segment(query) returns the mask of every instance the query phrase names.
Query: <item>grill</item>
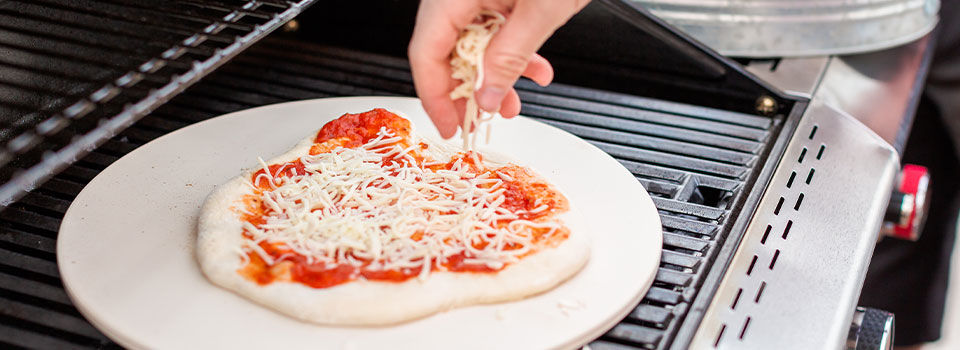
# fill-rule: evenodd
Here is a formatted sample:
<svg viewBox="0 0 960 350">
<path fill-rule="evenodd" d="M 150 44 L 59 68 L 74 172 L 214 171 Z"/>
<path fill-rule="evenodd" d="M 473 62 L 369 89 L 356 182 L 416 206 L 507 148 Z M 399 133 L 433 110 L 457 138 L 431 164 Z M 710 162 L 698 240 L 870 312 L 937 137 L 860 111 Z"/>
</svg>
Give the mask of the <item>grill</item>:
<svg viewBox="0 0 960 350">
<path fill-rule="evenodd" d="M 560 85 L 542 88 L 528 81 L 518 84 L 524 104 L 522 113 L 580 136 L 614 156 L 652 193 L 664 226 L 664 248 L 662 262 L 653 287 L 637 308 L 621 323 L 591 345 L 594 349 L 667 346 L 679 329 L 697 292 L 740 211 L 738 204 L 744 200 L 783 123 L 782 115 L 772 119 Z M 109 344 L 107 339 L 83 320 L 69 302 L 58 279 L 54 249 L 59 222 L 73 197 L 101 170 L 134 148 L 175 129 L 218 115 L 265 104 L 311 98 L 353 95 L 414 95 L 406 60 L 327 46 L 314 45 L 276 35 L 264 40 L 118 135 L 0 213 L 0 266 L 1 310 L 6 331 L 0 335 L 4 342 L 25 346 L 68 343 L 93 347 Z"/>
<path fill-rule="evenodd" d="M 80 1 L 44 0 L 0 3 L 0 92 L 0 139 L 0 200 L 7 201 L 0 215 L 0 346 L 55 348 L 111 348 L 118 347 L 88 323 L 69 301 L 59 278 L 55 252 L 57 233 L 63 214 L 84 185 L 113 162 L 139 146 L 176 129 L 226 113 L 272 103 L 323 97 L 359 95 L 415 95 L 403 49 L 408 33 L 393 27 L 410 28 L 414 6 L 367 8 L 369 31 L 342 35 L 357 5 L 349 1 L 331 1 L 303 13 L 298 22 L 287 23 L 284 31 L 265 35 L 302 11 L 312 1 L 210 1 L 138 2 L 122 0 Z M 662 260 L 651 290 L 627 317 L 589 345 L 594 349 L 684 348 L 692 342 L 731 263 L 808 103 L 805 99 L 785 97 L 722 58 L 650 18 L 625 17 L 603 24 L 624 30 L 640 28 L 642 35 L 623 35 L 636 44 L 661 43 L 663 47 L 639 49 L 654 56 L 600 60 L 582 55 L 591 52 L 609 53 L 610 45 L 601 39 L 572 41 L 568 36 L 586 32 L 568 27 L 603 13 L 602 8 L 626 11 L 624 2 L 597 0 L 549 41 L 542 52 L 557 66 L 557 83 L 544 88 L 523 79 L 516 85 L 523 103 L 522 114 L 577 135 L 610 154 L 635 175 L 653 197 L 664 227 Z M 762 116 L 754 104 L 760 100 L 775 106 Z M 606 45 L 608 50 L 578 50 L 577 45 Z M 817 170 L 826 183 L 831 169 Z M 792 235 L 804 234 L 799 220 Z"/>
</svg>

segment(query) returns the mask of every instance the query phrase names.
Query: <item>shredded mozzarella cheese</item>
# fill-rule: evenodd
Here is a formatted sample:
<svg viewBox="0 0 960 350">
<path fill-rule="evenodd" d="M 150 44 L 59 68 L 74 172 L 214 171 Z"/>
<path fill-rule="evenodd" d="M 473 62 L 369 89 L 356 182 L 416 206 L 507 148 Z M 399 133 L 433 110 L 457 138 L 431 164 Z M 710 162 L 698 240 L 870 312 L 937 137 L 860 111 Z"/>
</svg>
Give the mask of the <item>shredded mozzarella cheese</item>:
<svg viewBox="0 0 960 350">
<path fill-rule="evenodd" d="M 442 270 L 450 257 L 462 254 L 464 263 L 483 265 L 497 270 L 534 250 L 533 230 L 546 229 L 551 236 L 562 224 L 556 219 L 532 221 L 523 219 L 501 205 L 505 202 L 503 180 L 513 180 L 502 173 L 488 171 L 501 165 L 490 162 L 474 162 L 471 167 L 454 148 L 414 137 L 411 143 L 382 127 L 377 137 L 357 148 L 338 147 L 330 152 L 300 157 L 306 172 L 301 175 L 280 168 L 272 174 L 266 163 L 260 160 L 271 189 L 263 191 L 260 199 L 269 210 L 264 216 L 265 222 L 259 225 L 243 222 L 248 239 L 243 251 L 258 254 L 269 266 L 285 259 L 272 259 L 258 244 L 264 242 L 285 247 L 307 258 L 308 263 L 347 264 L 371 270 L 395 270 L 421 268 L 419 278 L 424 279 L 434 270 Z M 428 165 L 444 164 L 459 156 L 450 169 L 433 170 Z M 421 165 L 409 154 L 415 150 L 424 159 Z M 530 213 L 546 211 L 547 205 L 540 205 Z"/>
<path fill-rule="evenodd" d="M 489 113 L 498 111 L 484 111 L 481 116 L 474 94 L 475 90 L 479 89 L 483 81 L 483 59 L 486 48 L 494 35 L 505 21 L 505 17 L 498 12 L 485 10 L 478 17 L 478 22 L 467 25 L 461 32 L 451 58 L 452 78 L 462 81 L 450 94 L 450 98 L 454 100 L 466 97 L 466 105 L 461 134 L 464 150 L 473 150 L 476 143 L 476 132 L 479 128 L 481 123 L 491 120 L 493 116 Z M 486 130 L 486 139 L 489 143 L 490 128 L 488 123 Z"/>
</svg>

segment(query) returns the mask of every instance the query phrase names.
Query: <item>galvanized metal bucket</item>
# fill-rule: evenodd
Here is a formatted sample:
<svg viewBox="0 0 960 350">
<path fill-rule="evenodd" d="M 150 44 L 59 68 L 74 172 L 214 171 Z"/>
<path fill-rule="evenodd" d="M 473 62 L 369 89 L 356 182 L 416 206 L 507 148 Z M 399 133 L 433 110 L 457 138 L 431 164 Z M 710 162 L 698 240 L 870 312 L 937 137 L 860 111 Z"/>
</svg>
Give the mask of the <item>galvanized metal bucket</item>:
<svg viewBox="0 0 960 350">
<path fill-rule="evenodd" d="M 938 21 L 939 0 L 634 0 L 657 16 L 682 29 L 697 39 L 725 55 L 747 57 L 807 56 L 866 52 L 892 47 L 912 41 L 930 32 Z"/>
</svg>

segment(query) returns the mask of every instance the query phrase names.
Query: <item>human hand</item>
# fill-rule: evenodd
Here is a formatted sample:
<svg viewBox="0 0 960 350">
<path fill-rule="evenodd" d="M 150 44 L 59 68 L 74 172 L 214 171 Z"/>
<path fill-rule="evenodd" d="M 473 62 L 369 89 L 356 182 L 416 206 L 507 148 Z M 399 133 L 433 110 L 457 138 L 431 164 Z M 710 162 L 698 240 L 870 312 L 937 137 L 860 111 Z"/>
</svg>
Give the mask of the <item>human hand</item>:
<svg viewBox="0 0 960 350">
<path fill-rule="evenodd" d="M 408 51 L 415 87 L 425 110 L 443 137 L 448 138 L 454 135 L 464 116 L 465 104 L 464 100 L 453 101 L 448 94 L 460 83 L 451 77 L 450 56 L 461 30 L 471 23 L 483 9 L 499 12 L 506 17 L 506 21 L 487 46 L 483 61 L 484 77 L 479 89 L 475 93 L 477 103 L 482 110 L 493 112 L 499 111 L 504 118 L 512 118 L 520 112 L 520 100 L 513 86 L 522 74 L 543 87 L 553 80 L 553 70 L 548 61 L 535 53 L 553 32 L 587 4 L 590 0 L 423 0 L 419 7 L 414 32 Z"/>
</svg>

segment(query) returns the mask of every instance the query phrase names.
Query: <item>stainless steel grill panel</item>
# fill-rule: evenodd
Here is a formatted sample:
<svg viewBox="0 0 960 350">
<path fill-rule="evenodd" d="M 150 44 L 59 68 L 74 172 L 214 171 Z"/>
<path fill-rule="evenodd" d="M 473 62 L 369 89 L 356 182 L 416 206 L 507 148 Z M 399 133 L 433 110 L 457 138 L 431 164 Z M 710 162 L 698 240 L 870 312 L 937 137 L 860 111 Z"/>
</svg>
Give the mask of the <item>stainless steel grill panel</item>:
<svg viewBox="0 0 960 350">
<path fill-rule="evenodd" d="M 609 332 L 590 345 L 596 349 L 669 347 L 690 312 L 691 305 L 715 262 L 729 257 L 717 257 L 728 235 L 738 240 L 741 233 L 730 234 L 732 224 L 740 215 L 746 197 L 784 127 L 784 116 L 766 118 L 561 85 L 542 88 L 522 80 L 517 86 L 524 101 L 523 114 L 574 133 L 615 156 L 653 195 L 664 226 L 664 253 L 654 285 L 634 311 Z M 0 342 L 24 346 L 64 345 L 89 348 L 115 345 L 87 324 L 66 299 L 57 272 L 54 248 L 59 223 L 66 208 L 82 187 L 108 165 L 136 147 L 173 130 L 219 115 L 264 104 L 309 98 L 351 95 L 414 95 L 406 60 L 330 47 L 274 36 L 248 49 L 225 66 L 114 137 L 0 213 Z M 76 133 L 72 126 L 64 128 L 64 134 Z"/>
<path fill-rule="evenodd" d="M 691 344 L 693 348 L 745 349 L 767 349 L 778 344 L 796 348 L 835 348 L 844 346 L 869 259 L 875 245 L 890 191 L 898 170 L 897 155 L 893 148 L 855 119 L 824 104 L 818 95 L 812 101 L 788 146 L 728 269 Z"/>
</svg>

